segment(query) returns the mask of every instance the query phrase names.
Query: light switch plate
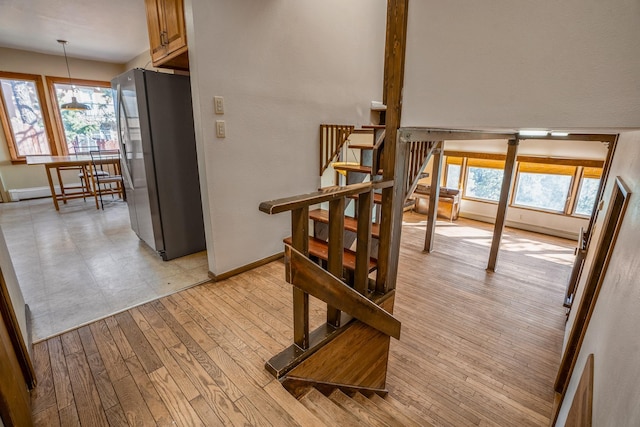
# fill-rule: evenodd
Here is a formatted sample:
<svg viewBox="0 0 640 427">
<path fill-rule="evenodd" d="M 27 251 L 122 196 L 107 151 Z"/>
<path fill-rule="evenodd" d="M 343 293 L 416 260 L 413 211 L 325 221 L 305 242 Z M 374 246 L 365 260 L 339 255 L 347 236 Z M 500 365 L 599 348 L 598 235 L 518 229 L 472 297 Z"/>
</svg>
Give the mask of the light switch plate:
<svg viewBox="0 0 640 427">
<path fill-rule="evenodd" d="M 219 138 L 225 138 L 226 136 L 226 125 L 224 120 L 216 120 L 216 136 Z"/>
<path fill-rule="evenodd" d="M 221 96 L 214 96 L 214 112 L 219 115 L 224 114 L 224 98 Z"/>
</svg>

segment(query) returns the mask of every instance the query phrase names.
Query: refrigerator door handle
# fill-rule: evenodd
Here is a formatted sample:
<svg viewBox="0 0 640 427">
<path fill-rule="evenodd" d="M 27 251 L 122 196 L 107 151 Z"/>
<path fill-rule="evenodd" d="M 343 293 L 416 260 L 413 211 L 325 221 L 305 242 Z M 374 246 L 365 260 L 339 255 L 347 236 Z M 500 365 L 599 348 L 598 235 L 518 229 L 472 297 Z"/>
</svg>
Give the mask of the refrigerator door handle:
<svg viewBox="0 0 640 427">
<path fill-rule="evenodd" d="M 129 134 L 129 130 L 127 124 L 127 116 L 124 101 L 123 103 L 121 84 L 117 83 L 117 101 L 118 105 L 117 124 L 120 134 L 120 147 L 123 178 L 127 181 L 129 188 L 134 189 L 134 184 L 131 176 L 129 159 L 128 157 L 126 140 Z"/>
</svg>

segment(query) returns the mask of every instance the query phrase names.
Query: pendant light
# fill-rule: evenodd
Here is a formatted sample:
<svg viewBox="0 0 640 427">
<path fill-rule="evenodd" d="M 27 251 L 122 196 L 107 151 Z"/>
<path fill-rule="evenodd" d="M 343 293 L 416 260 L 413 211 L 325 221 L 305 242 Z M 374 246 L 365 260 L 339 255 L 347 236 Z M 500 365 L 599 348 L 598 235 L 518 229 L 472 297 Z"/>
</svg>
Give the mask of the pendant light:
<svg viewBox="0 0 640 427">
<path fill-rule="evenodd" d="M 78 102 L 76 97 L 72 95 L 72 102 L 61 105 L 60 108 L 66 110 L 90 110 L 92 106 L 82 103 Z M 72 87 L 74 93 L 75 95 L 75 87 L 72 83 L 72 81 L 68 61 L 65 45 L 67 44 L 67 40 L 57 40 L 57 42 L 61 44 L 63 48 L 68 75 L 69 79 L 69 83 Z"/>
</svg>

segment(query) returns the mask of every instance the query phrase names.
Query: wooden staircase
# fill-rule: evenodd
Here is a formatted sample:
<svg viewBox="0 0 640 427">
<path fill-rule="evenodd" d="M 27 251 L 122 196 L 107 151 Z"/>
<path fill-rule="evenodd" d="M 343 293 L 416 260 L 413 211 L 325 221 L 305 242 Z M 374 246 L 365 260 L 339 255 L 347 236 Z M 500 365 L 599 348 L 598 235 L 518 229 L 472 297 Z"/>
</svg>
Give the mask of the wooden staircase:
<svg viewBox="0 0 640 427">
<path fill-rule="evenodd" d="M 381 167 L 384 150 L 386 132 L 385 125 L 366 125 L 359 129 L 349 125 L 336 125 L 322 124 L 320 128 L 320 140 L 321 152 L 326 152 L 328 147 L 337 145 L 331 138 L 327 139 L 326 135 L 335 135 L 333 129 L 349 130 L 340 134 L 344 140 L 340 146 L 345 150 L 359 150 L 358 155 L 347 155 L 343 152 L 339 152 L 333 157 L 337 162 L 321 164 L 321 170 L 325 171 L 331 165 L 336 172 L 335 187 L 326 187 L 320 190 L 328 190 L 339 188 L 342 180 L 346 185 L 358 184 L 365 182 L 375 182 L 382 179 L 383 171 Z M 432 155 L 440 146 L 437 141 L 413 141 L 407 146 L 404 168 L 406 174 L 403 197 L 403 209 L 413 206 L 415 202 L 411 197 L 420 179 L 429 175 L 423 172 Z M 357 239 L 355 226 L 358 210 L 356 196 L 351 196 L 346 205 L 347 214 L 344 220 L 345 236 L 344 234 L 345 259 L 353 258 L 348 251 L 354 250 Z M 371 258 L 377 262 L 379 244 L 382 197 L 381 190 L 373 192 L 373 200 L 374 208 L 372 229 Z M 316 239 L 327 240 L 328 236 L 327 223 L 328 213 L 326 209 L 319 208 L 310 212 L 310 219 L 314 222 L 313 235 Z M 367 138 L 360 137 L 356 143 L 352 142 L 351 136 L 357 134 L 367 134 L 371 141 L 362 141 Z M 339 161 L 347 157 L 351 159 L 359 156 L 359 162 L 345 162 Z M 337 173 L 342 174 L 346 179 L 342 179 Z M 350 203 L 354 205 L 353 209 L 348 208 Z"/>
<path fill-rule="evenodd" d="M 342 129 L 350 129 L 351 133 L 358 132 L 369 132 L 372 136 L 372 142 L 367 144 L 350 142 L 348 133 L 345 140 L 339 147 L 360 151 L 359 163 L 345 163 L 341 162 L 333 163 L 333 169 L 346 176 L 346 185 L 368 181 L 374 181 L 382 176 L 383 172 L 381 168 L 386 134 L 385 125 L 368 125 L 356 130 L 354 126 L 342 125 L 321 125 L 321 129 L 328 127 L 336 127 Z M 407 202 L 421 178 L 428 176 L 424 171 L 431 156 L 439 146 L 439 141 L 416 141 L 409 144 L 406 160 L 406 172 L 404 201 Z M 321 148 L 326 146 L 331 142 L 321 139 Z M 327 170 L 329 163 L 322 165 L 321 170 Z M 334 158 L 340 159 L 340 155 L 336 154 Z"/>
<path fill-rule="evenodd" d="M 261 203 L 260 210 L 268 215 L 291 211 L 291 236 L 284 239 L 285 249 L 286 281 L 293 287 L 293 343 L 266 362 L 266 368 L 318 418 L 328 425 L 427 425 L 402 415 L 402 410 L 394 414 L 392 400 L 387 398 L 386 381 L 390 337 L 399 339 L 401 324 L 393 315 L 397 262 L 399 254 L 399 226 L 407 192 L 414 188 L 430 156 L 439 145 L 436 141 L 410 142 L 395 140 L 393 160 L 383 177 L 381 167 L 385 145 L 385 128 L 381 125 L 358 131 L 348 125 L 321 125 L 321 171 L 327 170 L 327 164 L 340 159 L 337 147 L 344 147 L 353 131 L 372 135 L 372 144 L 359 144 L 351 147 L 360 151 L 359 165 L 334 165 L 334 169 L 342 171 L 346 177 L 346 185 L 334 185 L 315 192 Z M 326 322 L 312 331 L 309 324 L 309 299 L 310 295 L 327 304 Z"/>
<path fill-rule="evenodd" d="M 329 388 L 321 391 L 313 387 L 307 387 L 300 390 L 296 390 L 298 399 L 304 408 L 310 412 L 312 417 L 317 418 L 317 425 L 337 426 L 410 427 L 422 427 L 431 425 L 428 421 L 424 420 L 414 411 L 388 395 L 383 397 L 375 393 L 366 395 L 358 391 L 354 391 L 345 393 L 338 388 Z"/>
</svg>

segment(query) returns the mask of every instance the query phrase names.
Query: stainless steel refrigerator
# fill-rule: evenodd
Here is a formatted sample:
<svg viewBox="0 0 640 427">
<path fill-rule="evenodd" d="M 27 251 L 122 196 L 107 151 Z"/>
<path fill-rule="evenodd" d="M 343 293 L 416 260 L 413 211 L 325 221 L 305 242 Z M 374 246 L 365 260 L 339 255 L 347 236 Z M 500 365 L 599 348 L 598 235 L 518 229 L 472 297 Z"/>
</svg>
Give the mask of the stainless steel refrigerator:
<svg viewBox="0 0 640 427">
<path fill-rule="evenodd" d="M 197 252 L 205 249 L 205 241 L 200 188 L 197 161 L 190 84 L 189 77 L 139 69 L 133 69 L 113 79 L 112 84 L 117 117 L 123 179 L 132 228 L 143 241 L 167 260 Z"/>
</svg>

